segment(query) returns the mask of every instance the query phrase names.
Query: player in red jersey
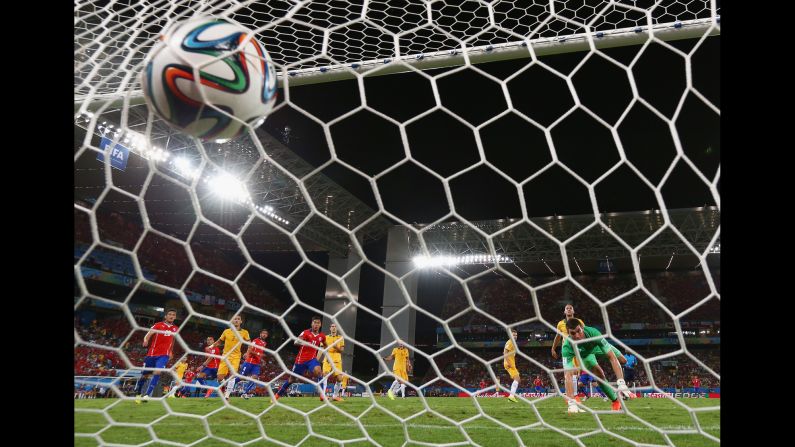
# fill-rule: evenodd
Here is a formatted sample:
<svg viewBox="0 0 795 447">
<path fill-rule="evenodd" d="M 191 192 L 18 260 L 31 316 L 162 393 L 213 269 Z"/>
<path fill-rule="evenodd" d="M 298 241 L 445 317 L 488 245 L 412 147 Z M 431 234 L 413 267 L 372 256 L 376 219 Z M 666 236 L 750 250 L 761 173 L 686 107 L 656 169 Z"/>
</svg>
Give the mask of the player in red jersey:
<svg viewBox="0 0 795 447">
<path fill-rule="evenodd" d="M 536 377 L 533 382 L 535 392 L 540 394 L 543 390 L 543 384 L 542 380 L 540 376 L 536 376 Z"/>
<path fill-rule="evenodd" d="M 301 346 L 291 371 L 300 377 L 308 372 L 316 379 L 322 379 L 322 366 L 318 359 L 318 347 L 326 347 L 325 335 L 320 330 L 322 321 L 319 316 L 312 317 L 311 329 L 303 330 L 294 344 Z M 290 375 L 287 381 L 285 381 L 275 395 L 276 400 L 282 396 L 289 386 L 295 380 L 295 376 Z M 321 390 L 321 400 L 324 398 Z"/>
<path fill-rule="evenodd" d="M 205 385 L 205 380 L 213 380 L 217 378 L 217 373 L 220 360 L 218 357 L 207 356 L 207 357 L 203 364 L 198 368 L 197 381 L 200 385 Z M 220 357 L 221 351 L 220 347 L 214 345 L 215 341 L 214 337 L 210 336 L 206 338 L 205 346 L 205 353 Z M 208 389 L 205 395 L 206 398 L 212 394 L 213 389 Z"/>
<path fill-rule="evenodd" d="M 172 355 L 173 341 L 173 336 L 179 328 L 173 324 L 177 316 L 177 311 L 174 309 L 167 309 L 165 313 L 164 320 L 153 325 L 145 336 L 142 344 L 143 348 L 148 346 L 147 354 L 144 360 L 144 368 L 164 368 Z M 159 381 L 160 375 L 160 371 L 155 371 L 144 369 L 136 385 L 136 403 L 140 403 L 142 399 L 146 402 L 152 394 Z M 141 396 L 143 385 L 150 375 L 153 375 L 145 394 Z"/>
<path fill-rule="evenodd" d="M 182 379 L 183 385 L 180 386 L 176 393 L 176 396 L 184 398 L 190 395 L 192 395 L 193 387 L 188 387 L 184 385 L 187 384 L 192 383 L 197 373 L 192 370 L 188 369 L 185 373 Z"/>
<path fill-rule="evenodd" d="M 255 338 L 249 346 L 244 356 L 244 362 L 240 374 L 245 377 L 249 377 L 255 379 L 259 376 L 261 369 L 260 365 L 265 363 L 264 349 L 267 345 L 268 329 L 262 329 L 258 338 Z M 249 381 L 245 384 L 243 393 L 241 397 L 248 399 L 252 390 L 256 387 L 256 382 Z M 234 387 L 236 380 L 231 386 Z"/>
</svg>

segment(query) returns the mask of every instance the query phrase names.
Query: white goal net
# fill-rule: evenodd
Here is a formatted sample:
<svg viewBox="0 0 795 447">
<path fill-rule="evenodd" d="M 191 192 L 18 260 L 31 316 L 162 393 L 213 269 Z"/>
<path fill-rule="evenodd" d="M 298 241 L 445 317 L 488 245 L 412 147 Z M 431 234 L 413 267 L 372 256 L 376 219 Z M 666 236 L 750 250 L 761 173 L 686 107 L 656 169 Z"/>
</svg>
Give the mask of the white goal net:
<svg viewBox="0 0 795 447">
<path fill-rule="evenodd" d="M 715 0 L 408 0 L 274 0 L 75 0 L 74 302 L 75 318 L 75 445 L 305 445 L 714 445 L 720 443 L 720 72 L 720 2 Z M 169 127 L 143 103 L 140 80 L 144 59 L 165 28 L 195 16 L 225 17 L 254 31 L 277 67 L 278 103 L 263 125 L 226 144 L 202 142 Z M 559 326 L 566 307 L 622 354 L 601 359 L 596 369 L 575 348 L 578 374 L 564 373 Z M 292 368 L 313 316 L 320 316 L 323 334 L 334 324 L 346 346 L 321 382 Z M 176 310 L 173 349 L 167 363 L 145 367 L 145 334 Z M 217 355 L 207 350 L 227 328 L 235 338 L 248 334 L 239 363 L 220 343 Z M 241 370 L 263 329 L 268 331 L 259 371 Z M 637 398 L 609 402 L 621 378 Z M 402 359 L 398 344 L 408 348 L 406 378 L 396 364 Z M 582 413 L 567 415 L 568 393 Z M 216 360 L 227 377 L 207 374 Z M 169 336 L 168 329 L 157 329 L 146 338 Z"/>
</svg>

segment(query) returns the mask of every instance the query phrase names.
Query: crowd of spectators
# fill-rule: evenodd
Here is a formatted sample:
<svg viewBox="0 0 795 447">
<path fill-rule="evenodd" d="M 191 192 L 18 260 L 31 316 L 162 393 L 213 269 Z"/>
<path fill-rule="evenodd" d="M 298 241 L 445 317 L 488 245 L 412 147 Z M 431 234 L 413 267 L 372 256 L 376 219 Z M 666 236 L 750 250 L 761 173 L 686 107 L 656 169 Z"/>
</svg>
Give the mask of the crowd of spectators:
<svg viewBox="0 0 795 447">
<path fill-rule="evenodd" d="M 696 273 L 660 273 L 647 275 L 644 279 L 645 287 L 659 300 L 659 304 L 640 288 L 606 307 L 612 330 L 620 329 L 623 325 L 635 323 L 672 325 L 673 321 L 664 311 L 660 303 L 676 314 L 694 305 L 709 295 L 703 275 Z M 511 278 L 479 279 L 467 283 L 475 307 L 508 324 L 536 317 L 529 291 Z M 595 325 L 604 326 L 604 319 L 600 306 L 579 287 L 569 281 L 563 284 L 539 290 L 537 294 L 542 313 L 541 317 L 553 325 L 563 317 L 563 305 L 568 302 L 574 305 L 577 316 Z M 637 286 L 634 275 L 622 275 L 584 276 L 576 277 L 577 282 L 599 300 L 603 302 L 625 294 Z M 504 328 L 497 325 L 490 319 L 473 310 L 452 321 L 452 327 L 465 327 L 469 333 L 504 332 Z M 447 319 L 469 307 L 464 290 L 457 282 L 450 287 L 442 311 L 442 318 Z M 717 300 L 703 304 L 683 317 L 682 321 L 695 321 L 714 322 L 719 321 L 719 308 Z M 716 283 L 719 284 L 719 273 L 715 273 Z M 554 330 L 546 329 L 554 337 Z"/>
<path fill-rule="evenodd" d="M 118 351 L 81 344 L 74 349 L 74 375 L 79 376 L 116 376 L 119 369 L 126 369 L 124 362 L 118 355 Z M 93 320 L 87 325 L 80 324 L 79 319 L 75 317 L 75 327 L 83 341 L 90 343 L 111 347 L 120 347 L 124 338 L 129 331 L 129 324 L 124 320 L 110 320 L 105 324 L 99 325 L 97 320 Z"/>
<path fill-rule="evenodd" d="M 184 246 L 153 234 L 146 237 L 136 252 L 143 274 L 146 279 L 173 287 L 180 288 L 193 269 L 188 261 Z M 131 221 L 125 221 L 119 213 L 97 210 L 96 215 L 100 236 L 104 242 L 127 249 L 132 250 L 143 230 Z M 224 251 L 193 242 L 190 249 L 198 265 L 203 269 L 230 280 L 236 279 L 243 266 L 239 260 L 230 258 Z M 123 253 L 102 247 L 95 247 L 83 262 L 82 266 L 130 277 L 130 285 L 136 276 L 131 258 Z M 220 301 L 223 305 L 232 301 L 237 309 L 242 304 L 237 296 L 228 285 L 205 275 L 197 274 L 186 284 L 185 291 L 214 297 L 213 305 Z M 257 281 L 248 275 L 244 275 L 236 282 L 248 303 L 263 309 L 278 313 L 286 309 L 288 304 L 277 298 L 274 294 L 259 286 Z M 75 263 L 87 251 L 92 240 L 88 218 L 84 213 L 75 211 Z"/>
</svg>

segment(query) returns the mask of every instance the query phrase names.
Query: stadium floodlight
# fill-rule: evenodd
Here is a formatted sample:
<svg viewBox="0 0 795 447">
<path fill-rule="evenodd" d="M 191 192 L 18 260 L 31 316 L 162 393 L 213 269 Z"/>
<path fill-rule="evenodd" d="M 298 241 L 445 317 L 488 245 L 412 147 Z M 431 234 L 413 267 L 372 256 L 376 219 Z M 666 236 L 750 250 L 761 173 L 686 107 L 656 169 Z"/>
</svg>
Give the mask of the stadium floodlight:
<svg viewBox="0 0 795 447">
<path fill-rule="evenodd" d="M 174 169 L 181 175 L 187 178 L 192 179 L 196 176 L 198 170 L 194 168 L 192 162 L 184 156 L 181 156 L 174 159 L 173 162 Z"/>
<path fill-rule="evenodd" d="M 185 178 L 192 180 L 199 175 L 199 169 L 193 166 L 193 162 L 188 158 L 182 155 L 173 157 L 171 152 L 158 147 L 149 145 L 146 137 L 140 133 L 129 129 L 123 130 L 120 126 L 114 129 L 115 125 L 103 120 L 96 128 L 102 131 L 103 136 L 111 136 L 129 149 L 143 158 L 158 163 L 169 163 L 164 168 L 168 169 Z M 214 194 L 225 200 L 233 200 L 243 204 L 251 204 L 252 200 L 244 185 L 228 173 L 221 173 L 212 177 L 204 177 L 203 181 L 210 184 L 210 187 Z M 266 205 L 253 207 L 259 212 L 274 221 L 286 225 L 290 225 L 290 221 L 275 214 L 273 206 Z M 82 113 L 86 119 L 93 118 L 94 114 Z"/>
<path fill-rule="evenodd" d="M 249 200 L 249 196 L 244 184 L 228 173 L 220 173 L 209 180 L 209 185 L 213 193 L 223 199 L 228 200 L 234 200 L 240 202 L 245 202 Z"/>
<path fill-rule="evenodd" d="M 507 263 L 512 263 L 513 261 L 511 257 L 500 255 L 496 256 L 488 255 L 475 255 L 453 256 L 446 255 L 430 256 L 420 255 L 413 257 L 413 263 L 419 268 L 432 268 L 442 266 L 450 267 L 458 265 L 479 264 L 488 262 Z"/>
<path fill-rule="evenodd" d="M 163 150 L 159 148 L 155 148 L 153 151 L 153 158 L 154 160 L 159 162 L 163 162 L 167 161 L 170 156 L 170 152 Z"/>
<path fill-rule="evenodd" d="M 426 256 L 415 256 L 413 259 L 413 262 L 417 268 L 426 268 L 429 264 L 430 258 Z"/>
</svg>

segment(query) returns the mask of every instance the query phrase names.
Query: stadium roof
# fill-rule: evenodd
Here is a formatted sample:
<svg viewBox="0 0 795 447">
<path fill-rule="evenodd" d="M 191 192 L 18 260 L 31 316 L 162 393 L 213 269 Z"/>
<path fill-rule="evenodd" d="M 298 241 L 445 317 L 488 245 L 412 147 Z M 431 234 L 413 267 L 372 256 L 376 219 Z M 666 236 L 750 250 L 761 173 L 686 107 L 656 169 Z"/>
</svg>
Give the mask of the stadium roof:
<svg viewBox="0 0 795 447">
<path fill-rule="evenodd" d="M 430 256 L 464 257 L 457 266 L 463 273 L 474 274 L 494 265 L 493 261 L 478 262 L 478 258 L 491 253 L 488 240 L 482 233 L 491 236 L 495 254 L 506 259 L 500 266 L 520 276 L 559 275 L 564 272 L 561 244 L 566 242 L 565 251 L 573 274 L 603 271 L 631 271 L 632 265 L 631 252 L 603 227 L 608 228 L 631 247 L 637 247 L 648 240 L 638 252 L 640 265 L 643 270 L 691 269 L 699 265 L 699 259 L 670 226 L 660 231 L 665 223 L 665 216 L 659 209 L 639 212 L 609 213 L 599 215 L 602 226 L 597 223 L 594 215 L 550 216 L 531 219 L 532 225 L 517 219 L 504 219 L 466 223 L 462 222 L 441 223 L 431 226 L 417 225 Z M 670 223 L 700 254 L 709 251 L 709 264 L 719 265 L 720 238 L 713 239 L 720 226 L 720 212 L 716 206 L 669 210 Z M 411 253 L 416 256 L 425 256 L 419 237 L 410 237 Z M 608 266 L 602 261 L 609 261 L 612 265 Z"/>
</svg>

